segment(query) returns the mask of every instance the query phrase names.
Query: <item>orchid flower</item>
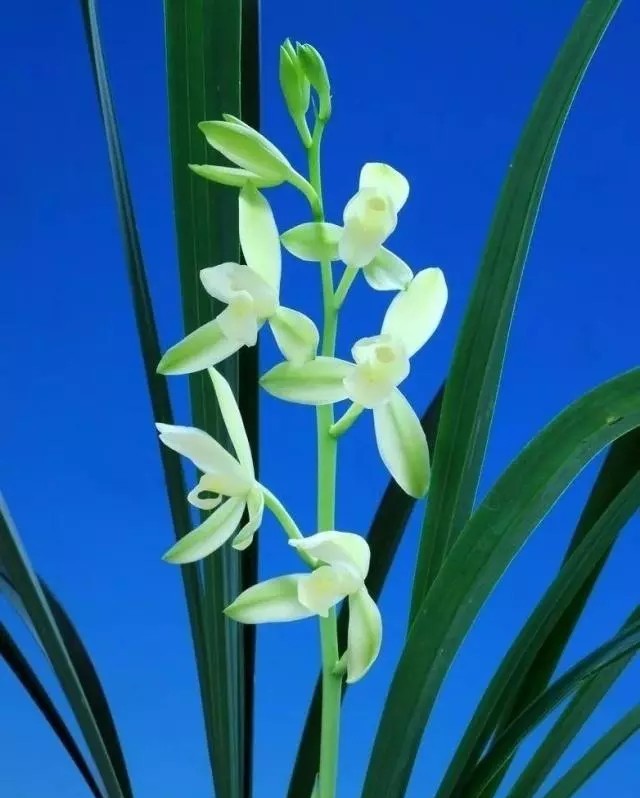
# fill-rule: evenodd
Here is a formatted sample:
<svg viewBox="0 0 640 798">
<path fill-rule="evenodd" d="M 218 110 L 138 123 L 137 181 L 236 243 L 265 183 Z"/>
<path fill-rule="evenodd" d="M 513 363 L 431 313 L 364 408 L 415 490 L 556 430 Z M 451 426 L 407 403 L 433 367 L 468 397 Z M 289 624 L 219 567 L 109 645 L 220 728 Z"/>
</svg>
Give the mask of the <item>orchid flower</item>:
<svg viewBox="0 0 640 798">
<path fill-rule="evenodd" d="M 313 321 L 300 312 L 280 305 L 279 297 L 281 269 L 281 255 L 279 237 L 272 211 L 266 198 L 249 182 L 239 193 L 239 237 L 246 265 L 230 262 L 202 269 L 200 279 L 207 293 L 227 306 L 216 318 L 195 330 L 166 352 L 159 364 L 158 371 L 166 375 L 192 373 L 217 364 L 244 346 L 256 345 L 259 329 L 268 321 L 280 351 L 287 360 L 300 364 L 314 357 L 317 350 L 319 334 Z"/>
<path fill-rule="evenodd" d="M 365 279 L 375 290 L 403 290 L 413 278 L 412 270 L 405 262 L 382 245 L 396 227 L 398 214 L 408 198 L 409 184 L 405 177 L 389 165 L 380 163 L 366 163 L 361 170 L 358 192 L 349 201 L 344 209 L 343 226 L 325 222 L 312 222 L 299 225 L 283 233 L 281 240 L 283 245 L 289 252 L 302 260 L 319 262 L 341 260 L 349 267 L 362 269 Z"/>
<path fill-rule="evenodd" d="M 330 609 L 346 597 L 349 603 L 348 641 L 344 659 L 348 682 L 353 683 L 364 676 L 378 656 L 382 637 L 382 625 L 379 610 L 366 589 L 365 580 L 369 570 L 370 550 L 366 540 L 357 534 L 327 530 L 302 539 L 291 539 L 288 543 L 299 551 L 304 552 L 317 560 L 317 567 L 311 573 L 299 573 L 273 578 L 257 584 L 242 592 L 224 612 L 238 622 L 251 624 L 298 620 L 316 615 L 326 618 Z"/>
<path fill-rule="evenodd" d="M 334 432 L 340 432 L 365 408 L 373 410 L 375 436 L 381 458 L 395 480 L 406 493 L 418 498 L 427 492 L 430 471 L 428 445 L 419 419 L 398 387 L 409 374 L 411 357 L 430 339 L 440 322 L 447 302 L 447 288 L 443 272 L 437 268 L 427 268 L 417 273 L 407 288 L 394 297 L 384 317 L 381 334 L 357 341 L 352 348 L 353 362 L 331 357 L 320 357 L 301 365 L 281 362 L 262 377 L 261 384 L 270 394 L 286 400 L 311 405 L 331 404 L 349 398 L 354 404 L 345 415 L 345 422 L 334 425 Z"/>
<path fill-rule="evenodd" d="M 189 459 L 202 473 L 198 483 L 188 494 L 189 503 L 201 510 L 214 510 L 209 517 L 175 544 L 163 557 L 167 562 L 178 564 L 188 563 L 204 558 L 222 546 L 233 536 L 241 522 L 244 511 L 248 508 L 248 520 L 235 537 L 232 546 L 241 551 L 250 545 L 262 519 L 264 504 L 263 493 L 256 479 L 250 446 L 233 392 L 224 377 L 211 367 L 209 372 L 223 419 L 236 456 L 229 453 L 210 435 L 197 428 L 156 423 L 160 439 L 166 446 Z"/>
</svg>

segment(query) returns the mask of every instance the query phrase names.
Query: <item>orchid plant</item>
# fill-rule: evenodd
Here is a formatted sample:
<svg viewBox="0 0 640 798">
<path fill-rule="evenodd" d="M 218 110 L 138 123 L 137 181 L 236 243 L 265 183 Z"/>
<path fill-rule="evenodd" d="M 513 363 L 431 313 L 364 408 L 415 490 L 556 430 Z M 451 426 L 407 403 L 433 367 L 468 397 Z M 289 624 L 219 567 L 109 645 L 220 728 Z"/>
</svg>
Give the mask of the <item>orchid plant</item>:
<svg viewBox="0 0 640 798">
<path fill-rule="evenodd" d="M 398 387 L 410 373 L 410 361 L 435 333 L 447 304 L 447 286 L 442 270 L 431 266 L 415 273 L 399 256 L 384 247 L 410 194 L 406 177 L 386 163 L 364 163 L 356 192 L 345 204 L 342 226 L 324 219 L 319 146 L 331 113 L 330 87 L 324 62 L 314 47 L 286 42 L 281 49 L 280 83 L 289 110 L 308 155 L 309 179 L 297 174 L 282 152 L 261 134 L 232 116 L 199 125 L 209 144 L 231 162 L 231 166 L 191 165 L 196 175 L 238 189 L 239 239 L 245 263 L 209 264 L 199 272 L 203 290 L 227 307 L 169 349 L 157 368 L 164 375 L 188 374 L 207 369 L 234 453 L 230 453 L 207 433 L 196 428 L 157 424 L 161 442 L 193 463 L 203 476 L 187 497 L 192 506 L 211 514 L 164 555 L 169 563 L 184 564 L 202 559 L 228 543 L 240 551 L 250 546 L 266 508 L 272 512 L 309 571 L 275 577 L 245 589 L 224 611 L 231 619 L 246 624 L 292 621 L 316 615 L 320 620 L 323 681 L 322 736 L 317 791 L 319 798 L 335 796 L 341 681 L 358 682 L 374 664 L 382 642 L 382 615 L 365 587 L 371 553 L 364 536 L 335 529 L 337 441 L 365 409 L 372 410 L 376 443 L 383 463 L 402 490 L 416 499 L 427 495 L 430 472 L 429 448 L 420 420 Z M 263 374 L 259 384 L 276 398 L 317 407 L 317 530 L 305 536 L 281 501 L 256 479 L 249 443 L 233 392 L 216 366 L 243 346 L 254 346 L 267 324 L 284 359 Z M 370 288 L 393 295 L 378 331 L 353 343 L 350 360 L 335 356 L 337 324 L 351 286 L 361 271 Z M 319 263 L 324 314 L 320 327 L 303 313 L 279 304 L 283 248 L 298 259 Z M 312 218 L 281 234 L 263 189 L 289 182 L 307 197 Z M 338 650 L 336 605 L 348 598 L 349 620 L 346 650 Z M 311 133 L 307 124 L 312 87 L 317 95 Z M 333 405 L 349 404 L 336 420 Z"/>
<path fill-rule="evenodd" d="M 446 279 L 437 266 L 414 270 L 387 245 L 409 196 L 409 180 L 383 161 L 365 163 L 340 219 L 326 219 L 322 190 L 321 144 L 332 113 L 331 86 L 323 59 L 311 45 L 285 42 L 280 49 L 280 87 L 306 157 L 305 175 L 259 131 L 258 0 L 164 0 L 171 152 L 178 256 L 186 336 L 162 355 L 93 0 L 80 0 L 109 152 L 144 367 L 157 428 L 175 543 L 163 558 L 178 566 L 185 594 L 213 786 L 217 798 L 251 798 L 254 794 L 254 717 L 255 625 L 319 618 L 321 667 L 289 783 L 287 798 L 336 798 L 341 703 L 346 686 L 358 683 L 374 667 L 383 642 L 383 622 L 377 603 L 415 503 L 428 497 L 417 554 L 406 631 L 375 732 L 361 798 L 402 798 L 428 788 L 410 780 L 449 669 L 489 596 L 543 518 L 589 462 L 608 447 L 561 564 L 487 683 L 432 798 L 571 798 L 640 727 L 640 707 L 627 690 L 629 708 L 547 790 L 546 783 L 564 753 L 640 650 L 640 607 L 636 604 L 617 632 L 566 668 L 564 656 L 606 561 L 640 503 L 640 368 L 610 378 L 565 408 L 523 448 L 483 495 L 478 495 L 518 289 L 555 150 L 574 96 L 621 0 L 585 0 L 540 92 L 508 168 L 445 382 L 419 418 L 402 391 L 413 361 L 437 330 L 448 302 Z M 35 569 L 0 496 L 0 590 L 27 624 L 49 663 L 78 728 L 72 731 L 10 631 L 0 621 L 0 653 L 63 745 L 94 798 L 136 798 L 107 697 L 86 646 L 60 600 Z M 286 402 L 316 407 L 317 521 L 304 530 L 256 467 L 259 388 Z M 339 444 L 358 418 L 370 409 L 380 461 L 391 477 L 369 530 L 345 529 L 336 511 Z M 322 298 L 322 318 L 313 319 L 282 302 L 283 255 L 316 265 Z M 383 317 L 344 351 L 337 351 L 337 327 L 344 312 L 359 312 L 350 291 L 356 279 L 389 297 Z M 300 559 L 300 569 L 259 581 L 256 535 L 269 512 Z M 267 194 L 285 183 L 301 194 L 309 212 L 289 230 L 279 230 Z M 177 426 L 167 382 L 161 375 L 189 375 L 191 422 Z M 526 761 L 519 756 L 521 742 L 565 701 L 560 713 Z M 259 375 L 255 348 L 267 327 L 281 356 Z M 192 463 L 199 475 L 189 490 L 181 457 Z"/>
</svg>

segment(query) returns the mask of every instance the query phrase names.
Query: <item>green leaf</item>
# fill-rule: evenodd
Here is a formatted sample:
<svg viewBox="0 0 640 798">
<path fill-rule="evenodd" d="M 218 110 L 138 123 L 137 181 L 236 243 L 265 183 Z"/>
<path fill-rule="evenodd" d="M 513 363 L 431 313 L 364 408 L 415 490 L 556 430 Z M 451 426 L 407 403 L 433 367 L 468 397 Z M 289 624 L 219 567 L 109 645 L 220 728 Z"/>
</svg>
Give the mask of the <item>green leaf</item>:
<svg viewBox="0 0 640 798">
<path fill-rule="evenodd" d="M 640 426 L 640 369 L 636 369 L 603 384 L 567 408 L 532 441 L 501 476 L 467 524 L 451 550 L 431 589 L 419 607 L 394 676 L 376 738 L 362 798 L 383 794 L 387 798 L 399 798 L 406 787 L 425 726 L 440 688 L 455 655 L 488 596 L 529 535 L 586 464 L 604 447 L 633 428 Z"/>
<path fill-rule="evenodd" d="M 222 309 L 199 287 L 198 270 L 226 261 L 239 262 L 237 190 L 199 178 L 188 169 L 188 164 L 222 164 L 198 128 L 199 122 L 220 119 L 226 112 L 258 129 L 258 5 L 256 0 L 217 0 L 204 4 L 199 0 L 165 0 L 165 18 L 170 130 L 175 216 L 185 332 L 190 332 L 210 320 Z M 251 756 L 252 736 L 249 722 L 253 713 L 253 666 L 255 631 L 238 626 L 223 615 L 223 609 L 254 579 L 257 551 L 254 546 L 242 557 L 230 547 L 225 547 L 203 562 L 204 591 L 202 625 L 206 638 L 208 685 L 209 746 L 217 798 L 248 798 L 251 790 Z M 235 392 L 254 453 L 257 445 L 257 352 L 254 347 L 226 360 L 218 367 Z M 206 372 L 190 376 L 190 392 L 193 423 L 224 443 L 226 439 L 224 425 Z"/>
<path fill-rule="evenodd" d="M 625 624 L 625 628 L 605 644 L 584 658 L 558 679 L 542 694 L 533 701 L 494 742 L 485 756 L 474 771 L 472 778 L 464 785 L 463 792 L 457 793 L 456 798 L 476 798 L 508 759 L 522 740 L 569 695 L 582 683 L 591 678 L 596 677 L 601 671 L 622 659 L 629 659 L 640 647 L 640 622 Z"/>
<path fill-rule="evenodd" d="M 529 761 L 509 793 L 509 798 L 528 798 L 534 795 L 590 716 L 631 661 L 633 655 L 628 655 L 602 671 L 595 677 L 581 687 L 557 720 Z M 640 621 L 640 610 L 636 610 L 627 621 L 626 629 Z"/>
<path fill-rule="evenodd" d="M 158 421 L 173 424 L 173 416 L 166 380 L 155 372 L 161 356 L 159 340 L 135 217 L 103 55 L 95 2 L 91 0 L 81 0 L 86 37 L 106 138 L 130 284 L 133 306 L 144 365 L 145 374 L 154 417 Z M 202 622 L 202 591 L 197 566 L 189 565 L 181 569 L 207 730 L 211 724 L 204 632 Z M 178 455 L 159 443 L 159 448 L 175 537 L 179 540 L 190 531 L 192 524 L 186 500 L 186 490 L 182 468 Z"/>
<path fill-rule="evenodd" d="M 371 553 L 370 567 L 366 582 L 371 597 L 376 601 L 380 596 L 416 500 L 406 494 L 392 478 L 388 484 L 373 519 L 367 538 Z M 322 687 L 321 677 L 319 675 L 308 711 L 287 794 L 288 798 L 309 795 L 313 789 L 319 764 L 320 728 Z M 430 450 L 434 448 L 444 386 L 442 386 L 421 418 L 422 427 L 426 435 Z M 343 605 L 338 616 L 339 650 L 344 651 L 347 645 L 348 607 Z M 343 696 L 348 688 L 344 685 Z"/>
<path fill-rule="evenodd" d="M 561 131 L 581 81 L 603 35 L 620 4 L 620 0 L 586 0 L 580 13 L 544 85 L 525 128 L 501 192 L 476 282 L 457 343 L 443 404 L 440 432 L 435 453 L 428 513 L 425 518 L 412 597 L 411 619 L 415 616 L 447 553 L 469 518 L 474 503 L 497 395 L 510 326 L 525 261 L 547 178 Z"/>
<path fill-rule="evenodd" d="M 522 694 L 522 688 L 531 681 L 539 683 L 535 663 L 541 660 L 541 654 L 552 646 L 560 630 L 565 631 L 567 614 L 579 604 L 581 609 L 592 587 L 621 531 L 640 505 L 640 465 L 637 454 L 640 443 L 640 430 L 634 430 L 616 441 L 602 466 L 586 508 L 574 533 L 568 554 L 558 574 L 510 647 L 485 692 L 465 732 L 435 798 L 448 798 L 468 777 L 498 725 L 507 726 L 533 698 L 545 689 L 547 678 L 536 692 L 526 691 L 530 698 L 521 704 L 518 699 Z"/>
<path fill-rule="evenodd" d="M 634 734 L 640 729 L 640 704 L 632 709 L 621 719 L 592 746 L 583 757 L 564 774 L 553 788 L 545 794 L 544 798 L 568 798 L 576 793 L 601 766 Z"/>
<path fill-rule="evenodd" d="M 78 747 L 72 735 L 44 687 L 4 625 L 0 623 L 0 659 L 4 660 L 28 694 L 56 735 L 83 777 L 91 793 L 97 798 L 105 798 L 105 794 L 98 785 L 82 753 Z"/>
<path fill-rule="evenodd" d="M 69 645 L 68 629 L 61 626 L 46 593 L 32 568 L 3 500 L 0 495 L 0 560 L 2 571 L 20 602 L 20 610 L 25 613 L 38 641 L 45 652 L 67 700 L 105 787 L 108 798 L 133 798 L 128 776 L 113 723 L 108 707 L 105 715 L 106 700 L 98 681 L 97 687 L 103 702 L 96 702 L 96 684 L 89 682 L 76 666 L 78 661 Z"/>
</svg>

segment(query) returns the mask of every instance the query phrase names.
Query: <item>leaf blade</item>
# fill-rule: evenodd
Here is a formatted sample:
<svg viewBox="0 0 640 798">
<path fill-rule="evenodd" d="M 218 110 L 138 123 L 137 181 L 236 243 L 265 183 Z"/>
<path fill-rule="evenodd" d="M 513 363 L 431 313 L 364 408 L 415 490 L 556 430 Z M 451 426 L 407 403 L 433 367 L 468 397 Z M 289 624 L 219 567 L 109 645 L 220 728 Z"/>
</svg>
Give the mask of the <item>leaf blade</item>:
<svg viewBox="0 0 640 798">
<path fill-rule="evenodd" d="M 58 710 L 44 687 L 4 625 L 0 622 L 0 660 L 4 660 L 35 704 L 69 755 L 84 779 L 92 795 L 96 798 L 105 798 L 105 794 L 97 783 L 90 768 Z"/>
<path fill-rule="evenodd" d="M 470 520 L 454 545 L 431 589 L 422 603 L 410 631 L 392 682 L 371 757 L 363 794 L 364 798 L 372 798 L 381 791 L 388 798 L 400 797 L 408 782 L 423 731 L 440 688 L 455 654 L 490 592 L 530 533 L 588 461 L 612 441 L 640 425 L 640 369 L 636 369 L 601 385 L 567 408 L 534 439 L 501 476 Z M 403 736 L 392 733 L 397 728 L 405 729 Z"/>
<path fill-rule="evenodd" d="M 592 588 L 624 526 L 640 505 L 640 465 L 637 460 L 637 452 L 640 445 L 640 430 L 634 430 L 614 443 L 601 469 L 584 512 L 573 535 L 568 553 L 557 575 L 529 617 L 502 660 L 483 695 L 466 729 L 436 794 L 436 798 L 448 798 L 457 786 L 465 782 L 498 725 L 508 725 L 530 701 L 519 703 L 523 685 L 539 678 L 535 663 L 541 660 L 541 653 L 553 643 L 559 628 L 563 628 L 567 614 Z M 545 687 L 546 681 L 540 690 L 527 692 L 531 700 Z M 491 790 L 498 786 L 492 782 Z"/>
<path fill-rule="evenodd" d="M 547 78 L 522 135 L 498 202 L 478 276 L 457 343 L 444 397 L 439 435 L 435 453 L 428 514 L 425 518 L 412 597 L 411 618 L 415 617 L 419 605 L 433 581 L 448 551 L 471 514 L 489 434 L 509 332 L 525 261 L 545 185 L 562 128 L 587 67 L 622 0 L 586 0 Z"/>
<path fill-rule="evenodd" d="M 640 706 L 635 706 L 599 739 L 560 779 L 554 787 L 545 794 L 543 798 L 569 798 L 576 793 L 601 766 L 634 734 L 640 729 Z"/>
</svg>

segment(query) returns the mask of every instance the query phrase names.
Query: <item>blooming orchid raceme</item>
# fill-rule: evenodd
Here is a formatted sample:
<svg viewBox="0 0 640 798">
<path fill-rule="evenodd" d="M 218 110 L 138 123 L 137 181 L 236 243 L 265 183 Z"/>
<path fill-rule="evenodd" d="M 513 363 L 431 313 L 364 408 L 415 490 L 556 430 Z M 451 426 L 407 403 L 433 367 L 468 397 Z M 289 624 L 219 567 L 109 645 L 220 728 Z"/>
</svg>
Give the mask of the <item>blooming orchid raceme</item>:
<svg viewBox="0 0 640 798">
<path fill-rule="evenodd" d="M 426 438 L 419 419 L 397 386 L 409 375 L 410 359 L 432 336 L 441 320 L 447 301 L 447 286 L 442 271 L 437 268 L 427 268 L 416 274 L 406 290 L 397 294 L 389 306 L 379 335 L 358 340 L 352 348 L 353 363 L 337 358 L 321 357 L 301 365 L 281 362 L 262 377 L 261 384 L 270 394 L 292 402 L 315 405 L 331 404 L 349 398 L 354 406 L 346 413 L 350 421 L 364 408 L 373 410 L 376 441 L 382 459 L 393 477 L 406 493 L 415 497 L 425 496 L 429 481 L 429 453 Z M 339 421 L 335 426 L 339 432 L 341 425 Z"/>
<path fill-rule="evenodd" d="M 207 556 L 222 546 L 236 533 L 246 508 L 249 519 L 236 535 L 231 545 L 241 551 L 250 545 L 262 519 L 264 504 L 263 492 L 256 481 L 250 446 L 233 392 L 224 377 L 211 367 L 209 372 L 227 431 L 237 457 L 230 454 L 213 438 L 204 431 L 191 427 L 178 426 L 156 423 L 162 443 L 187 458 L 203 473 L 197 485 L 188 495 L 189 503 L 201 510 L 214 510 L 207 519 L 176 543 L 163 557 L 167 562 L 178 564 L 193 562 Z"/>
<path fill-rule="evenodd" d="M 202 269 L 199 275 L 204 288 L 212 297 L 228 305 L 216 318 L 195 330 L 166 352 L 158 367 L 158 372 L 169 375 L 192 373 L 215 365 L 245 346 L 256 345 L 260 328 L 268 321 L 282 355 L 293 363 L 302 363 L 314 357 L 317 350 L 319 334 L 313 321 L 300 312 L 280 305 L 279 299 L 281 268 L 281 255 L 279 237 L 272 211 L 266 198 L 249 182 L 239 193 L 239 237 L 246 265 L 230 262 Z"/>
<path fill-rule="evenodd" d="M 253 624 L 296 620 L 316 615 L 327 617 L 329 610 L 343 599 L 348 598 L 349 608 L 348 640 L 344 660 L 348 682 L 353 683 L 364 676 L 378 656 L 382 637 L 382 625 L 379 610 L 366 589 L 365 582 L 369 567 L 370 553 L 366 540 L 357 534 L 327 530 L 305 538 L 290 540 L 290 545 L 316 559 L 317 567 L 309 573 L 297 573 L 270 579 L 249 588 L 239 595 L 224 613 L 238 622 Z"/>
<path fill-rule="evenodd" d="M 279 576 L 248 587 L 241 579 L 238 596 L 224 610 L 229 618 L 248 625 L 319 617 L 322 670 L 322 717 L 315 785 L 303 791 L 314 798 L 335 798 L 341 680 L 353 683 L 365 676 L 379 654 L 382 637 L 381 615 L 365 584 L 371 562 L 368 542 L 357 534 L 336 531 L 337 447 L 335 442 L 365 410 L 371 410 L 377 447 L 384 465 L 406 493 L 419 499 L 427 493 L 430 475 L 429 448 L 419 419 L 399 387 L 410 373 L 411 359 L 437 330 L 447 302 L 447 286 L 441 269 L 427 268 L 414 274 L 408 264 L 385 247 L 409 194 L 409 181 L 390 164 L 366 162 L 360 172 L 358 190 L 345 205 L 341 224 L 328 223 L 324 214 L 320 152 L 323 132 L 333 113 L 330 81 L 324 60 L 313 46 L 286 41 L 280 49 L 279 77 L 285 103 L 307 155 L 307 177 L 297 172 L 284 154 L 263 135 L 232 115 L 199 125 L 208 143 L 229 163 L 189 165 L 195 175 L 238 190 L 239 241 L 244 263 L 199 264 L 202 289 L 223 306 L 221 311 L 168 350 L 157 368 L 162 375 L 188 374 L 207 369 L 231 446 L 229 451 L 202 429 L 157 423 L 161 442 L 192 462 L 202 474 L 187 498 L 194 507 L 211 514 L 164 555 L 168 562 L 182 564 L 202 560 L 228 542 L 239 551 L 249 546 L 268 508 L 310 571 Z M 214 367 L 246 346 L 254 346 L 263 327 L 269 326 L 284 360 L 268 371 L 259 382 L 268 393 L 287 401 L 317 406 L 317 533 L 304 537 L 286 507 L 256 476 L 249 442 L 231 386 Z M 351 361 L 334 356 L 339 317 L 351 286 L 359 271 L 373 290 L 397 292 L 390 302 L 378 334 L 354 342 Z M 322 354 L 317 356 L 320 335 L 315 323 L 304 314 L 280 304 L 282 248 L 301 260 L 319 263 L 323 313 Z M 285 183 L 295 186 L 310 203 L 309 219 L 279 235 L 272 208 L 262 192 Z M 348 605 L 348 631 L 345 651 L 340 650 L 335 607 L 344 600 Z M 349 401 L 345 412 L 336 420 L 332 404 Z M 345 264 L 338 276 L 335 262 Z"/>
</svg>

